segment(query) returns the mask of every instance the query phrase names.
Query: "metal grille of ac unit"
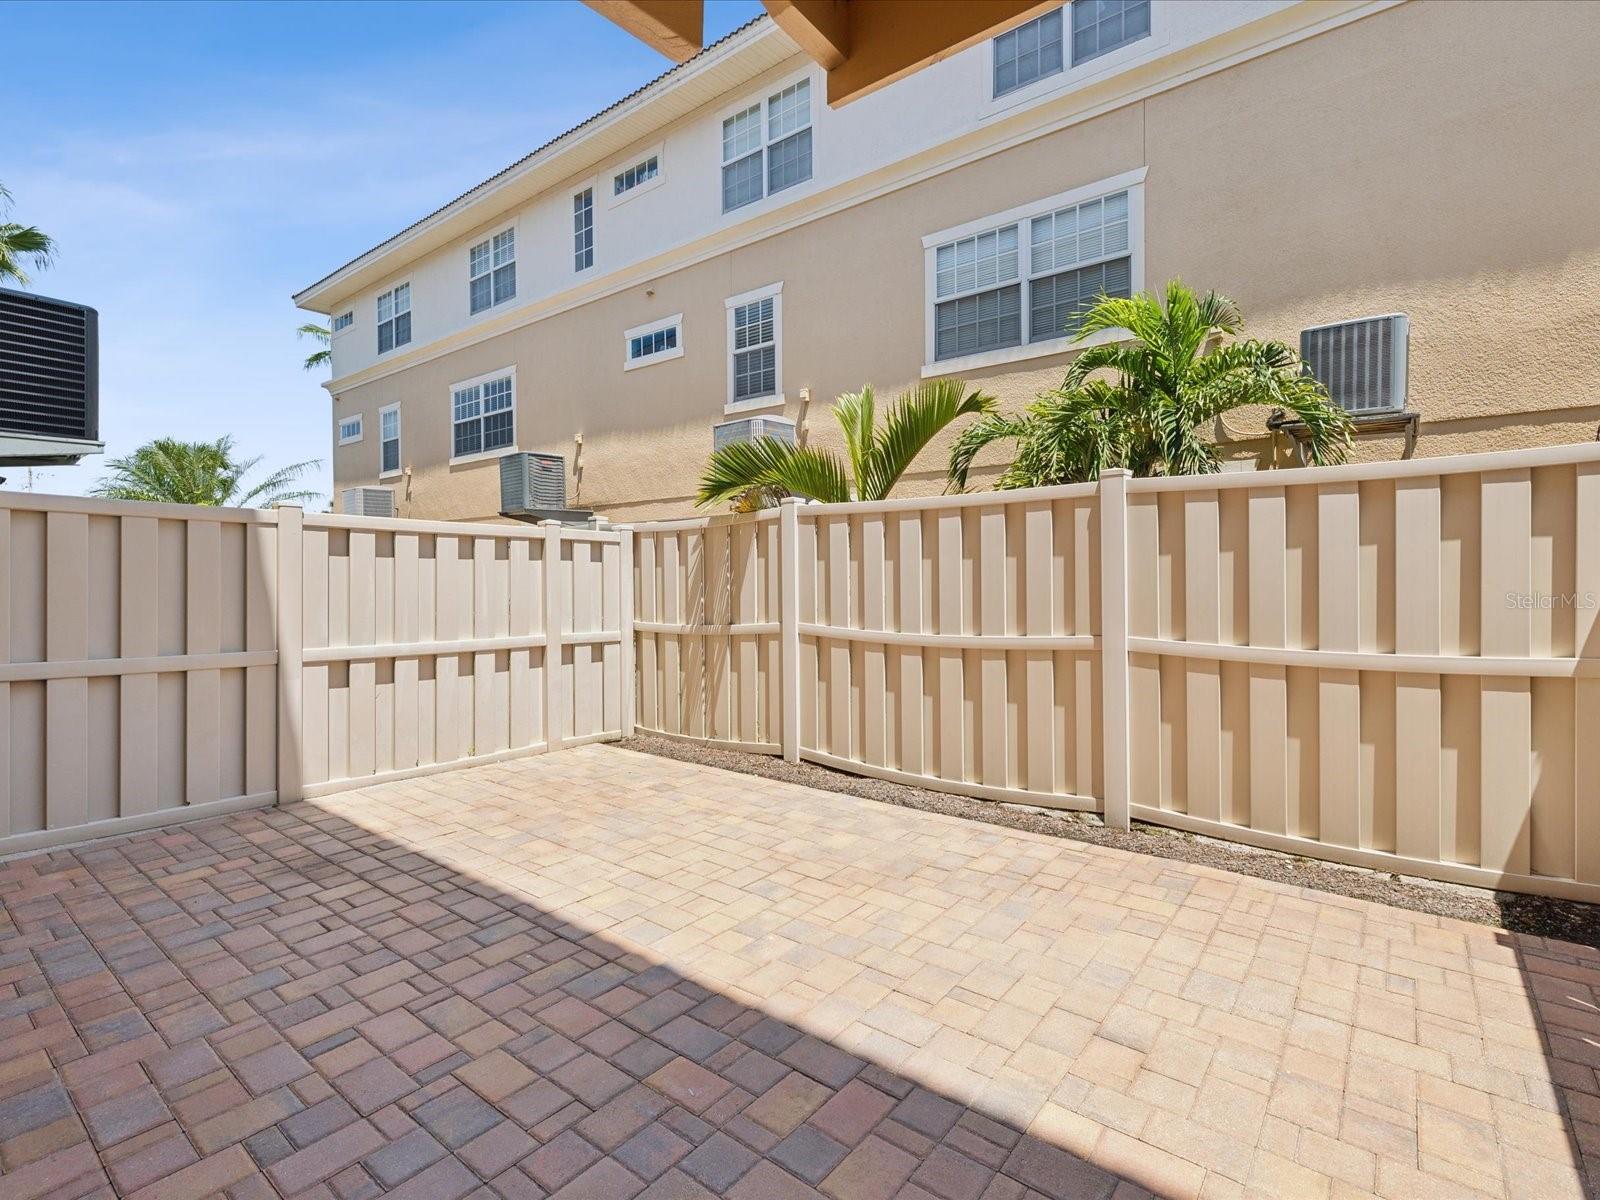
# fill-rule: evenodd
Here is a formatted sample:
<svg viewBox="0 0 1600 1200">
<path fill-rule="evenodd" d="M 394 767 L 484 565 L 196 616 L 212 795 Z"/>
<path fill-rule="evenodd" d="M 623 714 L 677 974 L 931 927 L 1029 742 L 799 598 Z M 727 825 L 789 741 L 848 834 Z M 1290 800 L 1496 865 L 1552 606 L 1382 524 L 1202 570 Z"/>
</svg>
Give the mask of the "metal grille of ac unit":
<svg viewBox="0 0 1600 1200">
<path fill-rule="evenodd" d="M 0 432 L 94 441 L 98 436 L 97 313 L 90 307 L 0 288 Z"/>
<path fill-rule="evenodd" d="M 341 493 L 341 510 L 346 515 L 386 518 L 393 518 L 396 514 L 393 488 L 370 486 L 344 488 Z"/>
<path fill-rule="evenodd" d="M 757 440 L 763 437 L 771 437 L 791 444 L 795 442 L 795 428 L 792 422 L 780 418 L 768 417 L 750 417 L 718 424 L 713 427 L 713 449 L 719 449 L 731 443 Z"/>
<path fill-rule="evenodd" d="M 1351 414 L 1394 412 L 1405 408 L 1408 334 L 1408 318 L 1403 314 L 1392 314 L 1343 322 L 1302 330 L 1301 355 L 1317 380 L 1327 388 L 1333 400 Z"/>
<path fill-rule="evenodd" d="M 511 514 L 537 510 L 562 510 L 567 508 L 566 474 L 565 458 L 560 455 L 530 452 L 512 452 L 500 457 L 501 512 Z"/>
</svg>

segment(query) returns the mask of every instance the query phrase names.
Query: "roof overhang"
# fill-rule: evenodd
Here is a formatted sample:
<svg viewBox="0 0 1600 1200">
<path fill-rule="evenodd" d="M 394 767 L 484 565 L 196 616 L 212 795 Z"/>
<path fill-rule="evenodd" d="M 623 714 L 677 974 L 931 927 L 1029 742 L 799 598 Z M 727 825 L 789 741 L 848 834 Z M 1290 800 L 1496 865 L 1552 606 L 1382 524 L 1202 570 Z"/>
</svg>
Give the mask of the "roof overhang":
<svg viewBox="0 0 1600 1200">
<path fill-rule="evenodd" d="M 552 141 L 473 189 L 293 296 L 298 308 L 330 314 L 346 299 L 386 281 L 408 263 L 467 234 L 505 212 L 524 205 L 557 184 L 599 166 L 666 125 L 740 87 L 797 54 L 794 43 L 774 22 L 760 17 L 682 65 L 674 68 L 628 97 Z"/>
</svg>

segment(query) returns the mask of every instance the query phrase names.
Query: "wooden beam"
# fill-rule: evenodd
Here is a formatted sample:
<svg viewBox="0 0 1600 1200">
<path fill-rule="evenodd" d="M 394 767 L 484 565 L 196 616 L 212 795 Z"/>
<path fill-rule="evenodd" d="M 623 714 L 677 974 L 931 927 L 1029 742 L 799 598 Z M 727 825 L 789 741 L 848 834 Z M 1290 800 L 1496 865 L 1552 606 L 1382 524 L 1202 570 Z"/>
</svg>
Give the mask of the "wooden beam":
<svg viewBox="0 0 1600 1200">
<path fill-rule="evenodd" d="M 1059 6 L 1059 0 L 920 0 L 915 4 L 889 0 L 763 0 L 769 13 L 806 53 L 828 69 L 828 104 L 834 107 L 863 96 Z"/>
<path fill-rule="evenodd" d="M 831 71 L 841 66 L 851 52 L 850 23 L 851 0 L 766 0 L 765 7 L 777 25 L 810 57 L 820 65 Z"/>
<path fill-rule="evenodd" d="M 675 62 L 683 63 L 699 52 L 703 46 L 703 0 L 583 0 L 590 8 Z"/>
</svg>

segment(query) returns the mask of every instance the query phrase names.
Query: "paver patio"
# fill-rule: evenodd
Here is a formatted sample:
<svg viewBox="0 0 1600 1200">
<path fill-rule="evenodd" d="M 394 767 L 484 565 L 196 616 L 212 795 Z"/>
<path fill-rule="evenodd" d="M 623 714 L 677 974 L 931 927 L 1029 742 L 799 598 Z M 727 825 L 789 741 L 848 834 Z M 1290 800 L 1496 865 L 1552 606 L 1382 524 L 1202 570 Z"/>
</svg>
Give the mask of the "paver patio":
<svg viewBox="0 0 1600 1200">
<path fill-rule="evenodd" d="M 516 1197 L 777 1200 L 1028 1200 L 1090 1197 L 1583 1196 L 1580 1154 L 1600 1146 L 1600 957 L 1594 951 L 1223 874 L 592 745 L 0 864 L 0 1197 Z"/>
</svg>

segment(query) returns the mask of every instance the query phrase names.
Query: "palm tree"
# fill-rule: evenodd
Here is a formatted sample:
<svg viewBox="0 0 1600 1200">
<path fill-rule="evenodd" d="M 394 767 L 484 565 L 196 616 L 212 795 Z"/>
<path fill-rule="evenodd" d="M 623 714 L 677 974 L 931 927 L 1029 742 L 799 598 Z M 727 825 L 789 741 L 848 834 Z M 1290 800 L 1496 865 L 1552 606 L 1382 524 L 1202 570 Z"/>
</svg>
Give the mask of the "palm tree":
<svg viewBox="0 0 1600 1200">
<path fill-rule="evenodd" d="M 13 222 L 0 220 L 0 284 L 10 281 L 21 287 L 28 287 L 32 281 L 23 266 L 25 260 L 35 269 L 46 269 L 52 262 L 56 248 L 52 239 L 35 226 L 26 226 Z M 8 214 L 12 205 L 12 195 L 4 186 L 0 184 L 0 217 Z"/>
<path fill-rule="evenodd" d="M 298 327 L 296 331 L 298 337 L 310 337 L 320 344 L 321 348 L 309 355 L 304 361 L 304 369 L 309 370 L 331 364 L 331 330 L 326 326 L 309 322 Z"/>
<path fill-rule="evenodd" d="M 291 485 L 321 460 L 307 460 L 278 469 L 245 491 L 244 478 L 260 461 L 260 457 L 243 460 L 235 459 L 231 436 L 211 442 L 185 442 L 170 438 L 158 438 L 138 448 L 129 456 L 107 460 L 107 475 L 95 485 L 94 494 L 105 498 L 208 506 L 263 507 L 278 502 L 302 502 L 320 499 L 320 492 L 293 489 Z"/>
<path fill-rule="evenodd" d="M 1200 432 L 1231 410 L 1262 405 L 1287 410 L 1306 426 L 1309 454 L 1317 466 L 1345 461 L 1351 445 L 1352 423 L 1289 347 L 1279 341 L 1223 340 L 1239 333 L 1243 323 L 1235 303 L 1213 291 L 1199 297 L 1178 279 L 1168 283 L 1164 303 L 1146 292 L 1129 298 L 1101 297 L 1084 315 L 1078 339 L 1105 331 L 1127 331 L 1128 340 L 1089 346 L 1072 362 L 1060 388 L 1044 393 L 1019 416 L 993 414 L 966 430 L 952 449 L 948 475 L 956 490 L 964 489 L 973 460 L 984 447 L 1003 440 L 1016 442 L 1015 456 L 996 483 L 1002 489 L 1093 480 L 1108 467 L 1124 467 L 1139 475 L 1202 474 L 1221 470 L 1217 447 Z M 1114 371 L 1115 381 L 1089 378 L 1094 372 Z"/>
<path fill-rule="evenodd" d="M 699 506 L 732 500 L 738 510 L 764 507 L 790 495 L 826 502 L 884 499 L 926 444 L 960 416 L 993 413 L 994 397 L 975 391 L 964 395 L 964 383 L 956 379 L 926 381 L 902 396 L 889 408 L 880 430 L 875 424 L 875 394 L 870 383 L 859 392 L 842 395 L 832 409 L 844 432 L 849 462 L 828 451 L 794 445 L 771 437 L 727 445 L 715 451 L 708 462 L 697 498 Z"/>
</svg>

